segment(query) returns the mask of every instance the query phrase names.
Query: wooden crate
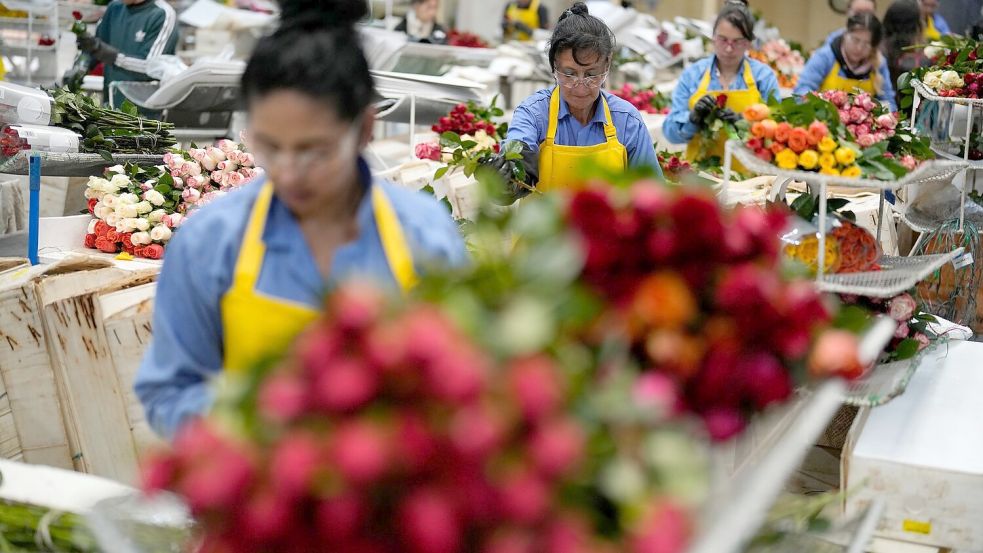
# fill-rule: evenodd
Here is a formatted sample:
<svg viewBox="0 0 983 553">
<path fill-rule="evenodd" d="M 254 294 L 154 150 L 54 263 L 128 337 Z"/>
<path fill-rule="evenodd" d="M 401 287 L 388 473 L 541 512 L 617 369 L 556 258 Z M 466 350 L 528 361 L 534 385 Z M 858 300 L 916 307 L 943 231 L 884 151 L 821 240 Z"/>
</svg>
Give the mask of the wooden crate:
<svg viewBox="0 0 983 553">
<path fill-rule="evenodd" d="M 48 336 L 36 291 L 38 284 L 52 278 L 73 278 L 91 287 L 100 287 L 110 275 L 105 274 L 111 264 L 107 261 L 87 259 L 70 259 L 47 266 L 23 267 L 14 262 L 5 264 L 19 267 L 0 273 L 0 378 L 2 382 L 9 413 L 0 404 L 0 441 L 4 457 L 19 457 L 26 463 L 43 464 L 70 469 L 74 467 L 72 458 L 74 453 L 64 420 L 58 383 L 53 372 L 48 347 Z"/>
<path fill-rule="evenodd" d="M 126 483 L 136 483 L 139 474 L 136 447 L 130 427 L 126 396 L 129 385 L 121 383 L 116 373 L 111 345 L 106 333 L 101 295 L 148 283 L 156 278 L 157 268 L 134 272 L 114 268 L 100 270 L 97 275 L 69 275 L 45 279 L 38 284 L 37 292 L 48 334 L 51 364 L 57 379 L 68 433 L 77 449 L 76 469 Z"/>
<path fill-rule="evenodd" d="M 152 283 L 106 294 L 100 296 L 101 309 L 103 313 L 105 330 L 115 370 L 123 392 L 130 427 L 138 454 L 165 445 L 165 442 L 156 435 L 146 422 L 143 407 L 133 390 L 133 382 L 152 335 L 152 327 L 151 323 L 156 284 Z"/>
</svg>

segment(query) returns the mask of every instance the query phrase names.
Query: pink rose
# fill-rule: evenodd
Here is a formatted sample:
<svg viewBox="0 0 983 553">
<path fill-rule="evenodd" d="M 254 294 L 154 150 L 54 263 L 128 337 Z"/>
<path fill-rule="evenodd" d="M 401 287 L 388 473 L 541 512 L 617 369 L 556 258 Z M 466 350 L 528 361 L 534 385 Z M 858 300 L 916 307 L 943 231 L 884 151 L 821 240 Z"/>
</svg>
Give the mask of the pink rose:
<svg viewBox="0 0 983 553">
<path fill-rule="evenodd" d="M 855 102 L 865 111 L 870 112 L 874 110 L 877 105 L 871 97 L 867 94 L 863 94 L 858 98 L 859 102 Z"/>
<path fill-rule="evenodd" d="M 227 161 L 232 162 L 238 165 L 241 154 L 241 152 L 237 150 L 233 150 L 226 153 Z"/>
<path fill-rule="evenodd" d="M 254 178 L 257 173 L 255 169 L 248 167 L 244 167 L 239 170 L 239 172 L 243 177 L 243 183 Z"/>
<path fill-rule="evenodd" d="M 904 293 L 892 299 L 889 304 L 889 314 L 892 319 L 899 322 L 909 322 L 914 316 L 917 305 L 913 297 L 909 293 Z"/>
<path fill-rule="evenodd" d="M 927 347 L 930 343 L 930 339 L 925 334 L 921 333 L 917 333 L 914 338 L 918 342 L 919 346 L 919 351 Z"/>
<path fill-rule="evenodd" d="M 199 201 L 201 197 L 201 193 L 197 189 L 193 188 L 186 188 L 182 193 L 182 199 L 186 202 L 191 203 L 195 203 Z"/>
<path fill-rule="evenodd" d="M 238 167 L 234 162 L 228 161 L 219 162 L 216 167 L 217 171 L 228 172 L 237 171 Z"/>
<path fill-rule="evenodd" d="M 909 154 L 902 157 L 900 161 L 901 165 L 910 171 L 912 171 L 916 168 L 918 163 L 916 159 L 911 155 Z"/>
<path fill-rule="evenodd" d="M 196 176 L 202 174 L 202 167 L 198 163 L 192 162 L 187 162 L 182 165 L 181 171 L 183 175 L 190 176 Z"/>
<path fill-rule="evenodd" d="M 230 140 L 226 139 L 222 139 L 217 142 L 216 146 L 223 152 L 227 154 L 233 151 L 237 150 L 238 145 L 234 142 Z"/>
<path fill-rule="evenodd" d="M 142 183 L 140 186 L 141 190 L 145 192 L 153 188 L 153 186 L 149 183 Z"/>
<path fill-rule="evenodd" d="M 869 148 L 879 141 L 876 136 L 872 134 L 867 134 L 861 136 L 857 138 L 858 145 L 862 148 Z"/>
<path fill-rule="evenodd" d="M 173 187 L 179 189 L 184 188 L 185 184 L 183 179 L 179 177 L 177 177 L 172 180 L 174 180 Z"/>
<path fill-rule="evenodd" d="M 218 162 L 209 156 L 206 155 L 199 161 L 200 165 L 200 172 L 211 172 L 215 170 Z"/>
<path fill-rule="evenodd" d="M 207 149 L 206 155 L 211 158 L 217 163 L 223 161 L 225 161 L 227 157 L 223 151 L 215 147 L 211 147 Z"/>
<path fill-rule="evenodd" d="M 240 155 L 239 162 L 241 166 L 251 168 L 255 167 L 255 158 L 253 154 L 244 152 Z"/>
<path fill-rule="evenodd" d="M 237 187 L 242 185 L 244 181 L 244 177 L 237 172 L 233 172 L 228 174 L 228 186 L 233 187 Z"/>
<path fill-rule="evenodd" d="M 840 109 L 845 106 L 847 102 L 847 95 L 845 91 L 839 90 L 834 90 L 829 92 L 827 99 Z"/>
<path fill-rule="evenodd" d="M 210 176 L 212 181 L 217 184 L 221 184 L 224 173 L 223 173 L 219 171 L 213 171 Z"/>
<path fill-rule="evenodd" d="M 858 123 L 862 123 L 868 119 L 869 112 L 864 110 L 862 107 L 858 107 L 854 106 L 856 107 L 850 108 L 850 118 L 853 122 Z"/>
<path fill-rule="evenodd" d="M 892 114 L 888 113 L 880 116 L 876 119 L 877 124 L 881 127 L 885 129 L 892 129 L 896 128 L 897 124 L 897 120 Z"/>
<path fill-rule="evenodd" d="M 909 331 L 909 327 L 907 322 L 900 322 L 895 332 L 894 337 L 899 339 L 903 339 L 908 337 Z"/>
<path fill-rule="evenodd" d="M 440 161 L 441 155 L 441 150 L 439 145 L 435 143 L 421 143 L 416 145 L 415 150 L 415 154 L 417 158 L 435 161 Z"/>
<path fill-rule="evenodd" d="M 838 113 L 839 113 L 839 117 L 842 123 L 847 124 L 851 123 L 851 115 L 849 111 L 845 109 L 840 109 Z"/>
<path fill-rule="evenodd" d="M 871 134 L 871 128 L 869 123 L 857 124 L 857 133 L 855 136 L 859 137 L 864 136 Z"/>
</svg>

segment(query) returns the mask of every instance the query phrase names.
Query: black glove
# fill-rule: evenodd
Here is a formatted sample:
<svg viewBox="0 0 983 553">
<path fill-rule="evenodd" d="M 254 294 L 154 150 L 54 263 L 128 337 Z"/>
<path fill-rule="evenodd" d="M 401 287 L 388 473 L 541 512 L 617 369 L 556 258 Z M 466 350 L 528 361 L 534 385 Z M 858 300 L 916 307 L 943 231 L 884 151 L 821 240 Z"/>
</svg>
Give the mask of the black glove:
<svg viewBox="0 0 983 553">
<path fill-rule="evenodd" d="M 523 143 L 521 152 L 522 160 L 507 160 L 504 152 L 496 154 L 483 161 L 482 165 L 495 170 L 505 183 L 505 197 L 502 203 L 507 206 L 530 193 L 530 188 L 535 187 L 538 182 L 538 166 L 539 162 L 538 155 L 531 147 Z M 525 170 L 525 178 L 520 183 L 516 173 L 519 166 Z"/>
<path fill-rule="evenodd" d="M 742 117 L 729 108 L 725 108 L 718 113 L 718 118 L 728 123 L 732 124 L 736 124 Z"/>
<path fill-rule="evenodd" d="M 97 60 L 111 65 L 115 63 L 120 51 L 96 37 L 89 35 L 83 35 L 78 38 L 78 43 L 80 50 L 87 53 Z"/>
<path fill-rule="evenodd" d="M 699 99 L 692 109 L 689 118 L 690 122 L 702 128 L 704 125 L 705 120 L 717 106 L 716 101 L 711 95 L 706 95 Z"/>
</svg>

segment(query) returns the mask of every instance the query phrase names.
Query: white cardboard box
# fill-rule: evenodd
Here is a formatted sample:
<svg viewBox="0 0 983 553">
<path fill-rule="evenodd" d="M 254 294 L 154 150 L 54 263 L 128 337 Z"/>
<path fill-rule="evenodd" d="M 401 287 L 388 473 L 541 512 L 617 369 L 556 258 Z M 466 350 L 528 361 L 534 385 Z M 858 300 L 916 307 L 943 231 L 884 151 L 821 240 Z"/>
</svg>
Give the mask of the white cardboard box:
<svg viewBox="0 0 983 553">
<path fill-rule="evenodd" d="M 845 489 L 856 490 L 846 501 L 847 514 L 859 513 L 875 497 L 884 499 L 887 506 L 876 532 L 880 537 L 963 551 L 983 551 L 983 400 L 983 344 L 974 342 L 952 342 L 931 355 L 913 378 L 905 394 L 886 405 L 870 410 L 865 420 L 860 416 L 844 451 L 842 471 Z"/>
</svg>

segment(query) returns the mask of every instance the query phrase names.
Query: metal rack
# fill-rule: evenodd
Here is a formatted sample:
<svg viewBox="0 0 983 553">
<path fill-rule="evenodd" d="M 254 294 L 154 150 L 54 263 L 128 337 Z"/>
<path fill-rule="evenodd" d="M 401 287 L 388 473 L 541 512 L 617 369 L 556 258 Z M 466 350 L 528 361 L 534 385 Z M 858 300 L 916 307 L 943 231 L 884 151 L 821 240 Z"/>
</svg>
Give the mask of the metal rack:
<svg viewBox="0 0 983 553">
<path fill-rule="evenodd" d="M 0 41 L 3 45 L 2 52 L 4 57 L 9 59 L 15 68 L 7 78 L 13 80 L 20 80 L 29 85 L 35 84 L 35 80 L 50 80 L 57 77 L 57 53 L 60 39 L 59 4 L 53 0 L 7 0 L 3 3 L 8 9 L 26 12 L 27 18 L 14 18 L 8 17 L 0 18 Z M 37 42 L 46 35 L 57 41 L 52 45 L 41 45 Z M 13 63 L 15 58 L 23 58 L 23 63 Z M 38 63 L 37 75 L 33 68 L 34 62 Z M 50 67 L 52 74 L 45 74 L 46 67 Z"/>
</svg>

